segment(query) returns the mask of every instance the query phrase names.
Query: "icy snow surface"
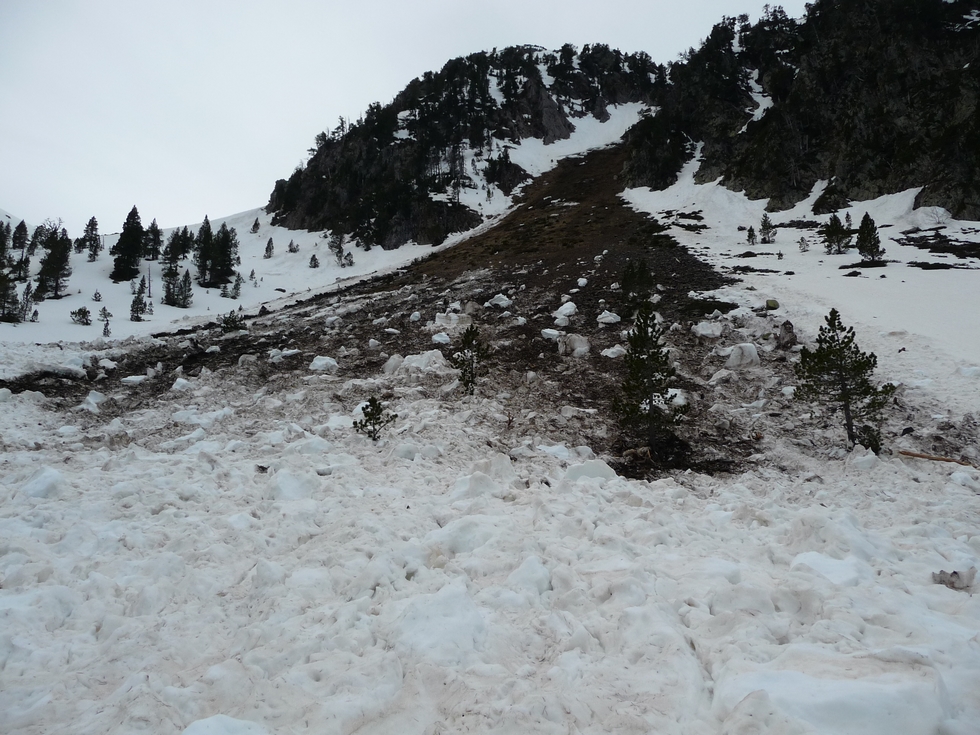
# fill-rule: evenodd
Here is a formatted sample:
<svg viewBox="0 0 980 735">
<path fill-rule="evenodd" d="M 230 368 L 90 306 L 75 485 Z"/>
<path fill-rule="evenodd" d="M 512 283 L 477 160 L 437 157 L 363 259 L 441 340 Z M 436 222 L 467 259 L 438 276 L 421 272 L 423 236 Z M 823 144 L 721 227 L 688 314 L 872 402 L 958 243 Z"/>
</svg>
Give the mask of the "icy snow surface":
<svg viewBox="0 0 980 735">
<path fill-rule="evenodd" d="M 622 480 L 590 452 L 504 430 L 501 403 L 491 398 L 442 399 L 440 387 L 456 375 L 440 360 L 413 354 L 375 378 L 377 391 L 394 390 L 399 420 L 377 445 L 350 430 L 353 414 L 334 402 L 346 378 L 313 371 L 303 393 L 284 402 L 213 373 L 106 427 L 90 411 L 59 415 L 37 394 L 5 395 L 0 420 L 5 452 L 0 470 L 0 718 L 5 733 L 296 733 L 575 732 L 742 733 L 761 720 L 785 733 L 966 733 L 980 717 L 980 597 L 931 583 L 931 572 L 980 564 L 977 493 L 952 475 L 980 476 L 968 468 L 884 460 L 831 462 L 801 459 L 797 471 L 757 470 L 727 481 L 691 474 L 651 482 Z"/>
<path fill-rule="evenodd" d="M 334 374 L 332 356 L 268 354 L 305 372 L 301 390 L 279 397 L 219 373 L 165 380 L 172 390 L 108 422 L 101 414 L 105 396 L 89 395 L 76 412 L 59 412 L 41 393 L 0 391 L 0 731 L 18 735 L 134 733 L 249 735 L 288 733 L 602 733 L 902 735 L 975 733 L 980 719 L 980 596 L 933 583 L 932 573 L 980 566 L 980 472 L 972 468 L 854 452 L 842 462 L 786 451 L 783 460 L 725 479 L 688 473 L 652 482 L 621 479 L 586 447 L 567 447 L 518 419 L 509 428 L 503 399 L 446 392 L 457 376 L 436 351 L 390 359 L 378 376 Z M 976 271 L 925 272 L 889 264 L 886 279 L 843 279 L 835 266 L 843 257 L 799 252 L 783 228 L 776 243 L 794 277 L 753 274 L 720 295 L 751 307 L 775 297 L 802 337 L 811 337 L 831 305 L 856 329 L 862 347 L 877 351 L 883 376 L 909 385 L 914 397 L 948 413 L 979 409 Z M 668 192 L 630 191 L 629 200 L 647 211 L 702 209 L 709 230 L 673 232 L 718 264 L 745 242 L 736 224 L 757 224 L 764 206 L 714 185 L 696 186 L 691 166 Z M 71 373 L 91 357 L 112 371 L 112 345 L 41 347 L 4 342 L 4 369 L 44 359 Z M 377 444 L 352 431 L 360 399 L 336 402 L 357 383 L 391 396 L 398 419 Z M 899 229 L 938 213 L 911 210 L 912 192 L 853 207 Z M 886 241 L 890 257 L 907 259 L 903 248 Z M 277 236 L 277 258 L 290 257 Z M 246 233 L 255 212 L 240 216 Z M 777 223 L 804 213 L 774 214 Z"/>
</svg>

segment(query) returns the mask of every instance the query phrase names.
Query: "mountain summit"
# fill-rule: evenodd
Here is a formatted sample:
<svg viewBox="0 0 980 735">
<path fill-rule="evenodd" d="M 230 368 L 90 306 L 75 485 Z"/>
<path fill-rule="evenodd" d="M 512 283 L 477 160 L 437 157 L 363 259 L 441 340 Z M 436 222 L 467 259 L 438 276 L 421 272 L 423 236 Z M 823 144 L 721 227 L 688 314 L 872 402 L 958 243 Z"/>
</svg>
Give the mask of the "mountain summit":
<svg viewBox="0 0 980 735">
<path fill-rule="evenodd" d="M 372 104 L 361 119 L 319 134 L 309 162 L 275 185 L 267 207 L 277 223 L 291 228 L 328 229 L 366 247 L 394 248 L 406 242 L 439 243 L 451 232 L 473 228 L 483 217 L 460 198 L 464 191 L 506 195 L 531 175 L 510 160 L 510 149 L 533 137 L 548 146 L 571 135 L 584 118 L 607 120 L 610 106 L 639 102 L 650 109 L 625 137 L 629 153 L 623 172 L 628 185 L 661 188 L 670 185 L 699 142 L 703 143 L 700 182 L 722 177 L 726 187 L 769 200 L 769 211 L 785 210 L 806 197 L 820 180 L 830 182 L 816 209 L 824 212 L 848 202 L 921 186 L 916 205 L 940 205 L 959 218 L 980 219 L 980 189 L 973 174 L 980 163 L 979 70 L 980 16 L 969 0 L 817 1 L 799 21 L 772 6 L 755 25 L 744 16 L 721 20 L 700 47 L 667 66 L 654 63 L 646 53 L 627 54 L 600 44 L 549 51 L 528 45 L 452 59 L 438 72 L 413 80 L 389 105 Z"/>
</svg>

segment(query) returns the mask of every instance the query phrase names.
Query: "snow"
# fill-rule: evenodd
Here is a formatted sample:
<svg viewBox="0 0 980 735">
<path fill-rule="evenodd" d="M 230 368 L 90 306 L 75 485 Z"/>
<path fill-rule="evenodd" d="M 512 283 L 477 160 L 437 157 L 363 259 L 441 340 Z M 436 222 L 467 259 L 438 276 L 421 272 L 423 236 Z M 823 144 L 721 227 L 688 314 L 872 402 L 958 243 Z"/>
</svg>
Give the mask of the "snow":
<svg viewBox="0 0 980 735">
<path fill-rule="evenodd" d="M 877 223 L 889 265 L 883 269 L 869 269 L 862 278 L 844 278 L 839 266 L 861 260 L 854 250 L 842 255 L 825 255 L 815 231 L 778 227 L 795 219 L 826 221 L 828 216 L 814 216 L 810 208 L 827 183 L 820 182 L 809 196 L 790 210 L 768 214 L 777 228 L 776 243 L 754 247 L 762 255 L 746 261 L 732 257 L 746 250 L 745 233 L 736 230 L 737 225 L 758 227 L 768 200 L 749 200 L 744 194 L 727 190 L 717 181 L 699 185 L 693 179 L 701 160 L 699 154 L 683 168 L 677 183 L 665 190 L 629 189 L 622 196 L 631 206 L 670 222 L 665 212 L 701 211 L 707 229 L 695 233 L 673 225 L 670 234 L 705 260 L 723 269 L 746 264 L 780 273 L 739 273 L 740 283 L 710 293 L 711 297 L 762 308 L 767 299 L 776 299 L 781 307 L 774 313 L 793 322 L 798 334 L 814 336 L 831 308 L 837 308 L 845 325 L 854 326 L 861 348 L 876 353 L 882 378 L 902 382 L 957 413 L 980 412 L 980 391 L 973 373 L 980 361 L 980 263 L 976 258 L 956 259 L 971 269 L 932 271 L 906 266 L 908 262 L 934 259 L 925 251 L 890 240 L 911 227 L 930 228 L 941 226 L 950 238 L 975 242 L 979 239 L 975 223 L 955 220 L 939 207 L 913 208 L 918 188 L 857 203 L 838 213 L 841 218 L 850 213 L 856 227 L 866 211 Z M 802 235 L 810 241 L 810 251 L 800 252 L 797 242 Z"/>
<path fill-rule="evenodd" d="M 270 349 L 237 366 L 197 375 L 131 375 L 113 396 L 94 391 L 67 411 L 39 392 L 0 390 L 0 719 L 5 733 L 160 733 L 214 735 L 291 733 L 580 732 L 911 734 L 975 732 L 980 716 L 980 596 L 933 582 L 933 573 L 980 566 L 980 469 L 855 450 L 835 461 L 784 445 L 737 475 L 712 477 L 689 471 L 649 482 L 620 477 L 589 447 L 568 445 L 524 411 L 507 418 L 511 403 L 489 391 L 469 398 L 452 389 L 457 376 L 439 350 L 387 357 L 376 375 L 351 375 L 343 357 Z M 771 297 L 809 340 L 832 305 L 855 327 L 861 347 L 878 352 L 880 374 L 908 386 L 908 400 L 933 408 L 937 420 L 980 409 L 976 271 L 918 271 L 902 264 L 920 256 L 889 241 L 887 279 L 843 279 L 835 265 L 848 257 L 799 252 L 784 227 L 768 250 L 784 250 L 778 268 L 797 275 L 752 274 L 714 295 L 737 302 L 746 320 Z M 723 267 L 743 239 L 735 226 L 758 223 L 765 204 L 693 179 L 694 162 L 671 190 L 626 192 L 633 205 L 650 212 L 702 210 L 707 231 L 671 230 L 680 241 Z M 58 329 L 49 316 L 1 335 L 31 338 L 2 342 L 4 375 L 45 363 L 72 375 L 91 363 L 112 371 L 126 351 L 153 339 L 35 345 Z M 887 233 L 939 219 L 966 240 L 973 225 L 912 208 L 913 191 L 852 206 L 855 221 L 868 209 Z M 718 389 L 752 371 L 763 347 L 750 324 L 731 347 L 716 349 Z M 387 394 L 398 417 L 376 444 L 352 429 L 365 398 Z M 452 308 L 418 329 L 427 342 L 471 323 Z M 286 367 L 275 381 L 253 386 L 238 373 L 270 360 Z M 716 316 L 694 326 L 702 340 L 720 340 L 732 323 Z M 357 267 L 394 268 L 396 255 L 356 252 Z M 541 330 L 571 353 L 589 346 L 555 328 Z M 792 385 L 743 404 L 746 421 Z M 590 409 L 563 406 L 559 418 L 589 421 Z M 151 381 L 166 380 L 158 396 L 131 401 Z M 772 216 L 776 224 L 809 215 L 802 206 Z M 123 304 L 128 287 L 99 288 Z M 293 269 L 296 278 L 320 278 L 315 269 Z M 621 358 L 621 345 L 601 353 Z"/>
</svg>

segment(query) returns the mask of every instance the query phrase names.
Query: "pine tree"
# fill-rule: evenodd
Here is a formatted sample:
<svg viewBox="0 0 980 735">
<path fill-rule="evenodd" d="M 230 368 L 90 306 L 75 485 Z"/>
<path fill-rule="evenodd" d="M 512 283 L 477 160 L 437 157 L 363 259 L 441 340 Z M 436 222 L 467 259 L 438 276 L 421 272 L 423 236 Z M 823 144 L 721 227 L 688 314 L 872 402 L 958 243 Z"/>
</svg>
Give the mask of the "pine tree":
<svg viewBox="0 0 980 735">
<path fill-rule="evenodd" d="M 238 255 L 239 244 L 235 228 L 230 228 L 223 221 L 214 237 L 211 261 L 208 268 L 208 276 L 207 285 L 228 284 L 235 273 L 235 266 L 239 260 Z"/>
<path fill-rule="evenodd" d="M 177 301 L 176 305 L 180 308 L 188 308 L 192 305 L 193 297 L 193 288 L 192 281 L 189 270 L 185 269 L 184 274 L 180 281 L 177 292 Z"/>
<path fill-rule="evenodd" d="M 69 262 L 73 242 L 64 228 L 58 229 L 57 224 L 49 224 L 43 239 L 43 245 L 45 253 L 40 262 L 35 299 L 48 298 L 60 299 L 67 284 L 67 280 L 72 272 Z"/>
<path fill-rule="evenodd" d="M 327 245 L 328 249 L 334 256 L 339 267 L 344 267 L 344 250 L 341 236 L 331 234 L 327 239 Z"/>
<path fill-rule="evenodd" d="M 479 333 L 475 325 L 471 325 L 463 332 L 460 349 L 449 357 L 449 363 L 460 372 L 460 383 L 465 393 L 473 396 L 477 380 L 482 373 L 484 364 L 489 352 L 479 337 Z"/>
<path fill-rule="evenodd" d="M 70 318 L 74 323 L 82 325 L 91 325 L 92 320 L 90 311 L 86 306 L 82 306 L 77 309 L 70 312 Z"/>
<path fill-rule="evenodd" d="M 12 231 L 10 223 L 0 222 L 0 270 L 10 267 L 12 261 L 10 255 L 10 244 Z"/>
<path fill-rule="evenodd" d="M 273 238 L 270 237 L 266 245 L 263 257 L 265 259 L 271 259 L 274 253 L 274 249 Z"/>
<path fill-rule="evenodd" d="M 164 291 L 163 298 L 163 304 L 170 306 L 178 306 L 178 295 L 180 279 L 178 270 L 175 263 L 167 262 L 164 268 L 161 278 L 162 278 Z"/>
<path fill-rule="evenodd" d="M 146 280 L 144 276 L 140 281 L 133 298 L 130 309 L 130 320 L 134 322 L 139 322 L 143 321 L 143 317 L 146 312 Z"/>
<path fill-rule="evenodd" d="M 295 242 L 291 239 L 287 247 L 287 251 L 290 253 L 294 253 L 299 252 L 299 245 L 295 244 Z"/>
<path fill-rule="evenodd" d="M 27 321 L 30 314 L 34 306 L 33 284 L 29 279 L 26 284 L 20 300 L 20 321 Z"/>
<path fill-rule="evenodd" d="M 154 217 L 149 226 L 145 229 L 142 245 L 143 257 L 152 260 L 158 260 L 160 256 L 162 248 L 162 233 Z"/>
<path fill-rule="evenodd" d="M 200 285 L 207 286 L 211 284 L 209 276 L 214 253 L 214 235 L 208 218 L 206 215 L 194 242 L 194 262 L 197 269 L 197 280 Z"/>
<path fill-rule="evenodd" d="M 102 335 L 108 338 L 111 334 L 111 330 L 109 325 L 109 321 L 113 316 L 106 307 L 102 307 L 97 318 L 104 323 Z"/>
<path fill-rule="evenodd" d="M 97 258 L 102 249 L 102 242 L 99 233 L 97 220 L 93 215 L 84 228 L 82 239 L 83 249 L 88 251 L 88 262 L 94 262 Z"/>
<path fill-rule="evenodd" d="M 244 280 L 240 273 L 236 273 L 235 279 L 232 287 L 230 291 L 230 298 L 235 299 L 239 299 L 241 295 L 242 285 Z"/>
<path fill-rule="evenodd" d="M 97 288 L 93 295 L 92 300 L 95 302 L 101 302 L 103 297 L 102 296 L 98 289 Z"/>
<path fill-rule="evenodd" d="M 826 324 L 820 328 L 814 351 L 804 347 L 795 371 L 800 383 L 795 392 L 796 399 L 824 404 L 833 412 L 841 410 L 848 440 L 852 445 L 859 442 L 878 453 L 881 447 L 880 423 L 882 411 L 896 390 L 896 386 L 887 384 L 877 388 L 870 380 L 877 365 L 876 354 L 862 352 L 855 343 L 854 328 L 843 328 L 838 310 L 832 309 L 826 319 Z"/>
<path fill-rule="evenodd" d="M 312 254 L 309 263 L 309 268 L 319 268 L 320 265 L 318 260 L 316 254 Z"/>
<path fill-rule="evenodd" d="M 680 442 L 670 429 L 686 411 L 686 407 L 671 405 L 670 388 L 677 375 L 667 350 L 662 343 L 666 330 L 657 324 L 651 305 L 646 303 L 640 307 L 628 339 L 628 345 L 624 361 L 626 376 L 621 387 L 621 395 L 614 399 L 612 407 L 624 432 L 649 443 L 652 455 L 665 464 L 675 458 Z"/>
<path fill-rule="evenodd" d="M 851 246 L 851 238 L 849 229 L 845 227 L 836 213 L 831 215 L 827 223 L 818 230 L 824 240 L 826 254 L 844 254 Z"/>
<path fill-rule="evenodd" d="M 757 244 L 757 236 L 754 227 L 750 226 L 748 229 L 746 242 L 749 247 L 755 247 Z"/>
<path fill-rule="evenodd" d="M 134 279 L 139 273 L 139 262 L 142 254 L 144 230 L 137 209 L 135 205 L 127 216 L 118 239 L 110 249 L 110 254 L 114 255 L 113 269 L 110 275 L 110 279 L 117 283 Z"/>
<path fill-rule="evenodd" d="M 29 277 L 30 261 L 27 251 L 28 237 L 28 231 L 26 223 L 22 220 L 16 227 L 13 232 L 11 242 L 11 257 L 13 257 L 13 251 L 19 250 L 20 254 L 14 267 L 13 274 L 14 280 L 25 280 Z"/>
<path fill-rule="evenodd" d="M 17 294 L 15 281 L 11 276 L 2 269 L 0 269 L 0 322 L 7 322 L 16 323 L 21 321 L 21 317 L 20 302 Z"/>
<path fill-rule="evenodd" d="M 393 422 L 398 418 L 397 414 L 390 414 L 376 397 L 371 396 L 366 404 L 362 409 L 363 420 L 355 420 L 352 427 L 359 433 L 365 434 L 374 441 L 378 440 L 382 429 Z"/>
<path fill-rule="evenodd" d="M 767 213 L 764 213 L 760 224 L 759 232 L 759 236 L 762 244 L 770 244 L 774 242 L 775 238 L 776 229 L 772 223 Z"/>
<path fill-rule="evenodd" d="M 259 218 L 256 218 L 250 230 L 251 233 L 254 234 L 258 232 L 260 228 Z"/>
<path fill-rule="evenodd" d="M 866 211 L 863 217 L 858 230 L 856 241 L 856 248 L 862 259 L 874 263 L 881 262 L 885 254 L 885 250 L 881 245 L 880 237 L 874 221 Z"/>
</svg>

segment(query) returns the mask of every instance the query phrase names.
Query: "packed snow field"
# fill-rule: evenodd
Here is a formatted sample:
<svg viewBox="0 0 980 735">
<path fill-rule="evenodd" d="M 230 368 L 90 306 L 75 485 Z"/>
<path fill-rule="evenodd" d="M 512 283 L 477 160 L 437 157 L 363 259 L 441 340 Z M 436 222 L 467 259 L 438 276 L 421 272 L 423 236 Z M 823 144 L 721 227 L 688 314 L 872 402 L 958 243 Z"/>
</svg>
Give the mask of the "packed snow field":
<svg viewBox="0 0 980 735">
<path fill-rule="evenodd" d="M 460 396 L 454 372 L 437 351 L 391 359 L 378 375 L 350 375 L 343 356 L 256 350 L 256 358 L 217 372 L 133 376 L 118 389 L 121 400 L 160 380 L 170 387 L 109 421 L 98 393 L 68 412 L 37 392 L 0 393 L 0 728 L 6 733 L 166 733 L 242 735 L 301 733 L 602 733 L 908 735 L 976 733 L 980 717 L 980 601 L 973 591 L 934 583 L 933 574 L 980 567 L 980 472 L 969 466 L 855 451 L 837 460 L 784 440 L 741 475 L 714 478 L 689 472 L 650 482 L 620 478 L 587 447 L 568 446 L 541 429 L 531 409 L 508 416 L 510 397 L 495 391 L 491 375 L 473 398 Z M 772 296 L 808 340 L 832 305 L 857 329 L 859 345 L 879 353 L 879 377 L 904 384 L 906 400 L 927 408 L 937 425 L 980 410 L 976 270 L 931 272 L 889 264 L 886 278 L 843 278 L 834 256 L 798 252 L 780 229 L 771 266 L 797 275 L 751 274 L 721 294 L 749 308 Z M 666 192 L 627 191 L 630 202 L 669 221 L 665 211 L 702 210 L 707 230 L 671 229 L 678 239 L 723 266 L 744 245 L 736 225 L 758 224 L 763 205 L 712 185 L 696 186 L 690 169 Z M 113 343 L 49 347 L 4 343 L 5 367 L 48 361 L 70 372 L 86 360 L 112 371 Z M 376 444 L 352 429 L 364 399 L 382 395 L 398 417 Z M 899 196 L 854 207 L 856 221 L 867 207 L 881 226 L 930 216 Z M 266 359 L 295 366 L 265 385 L 255 372 Z M 561 421 L 589 421 L 589 414 L 569 406 Z M 750 366 L 741 379 L 763 383 L 766 377 Z"/>
</svg>

